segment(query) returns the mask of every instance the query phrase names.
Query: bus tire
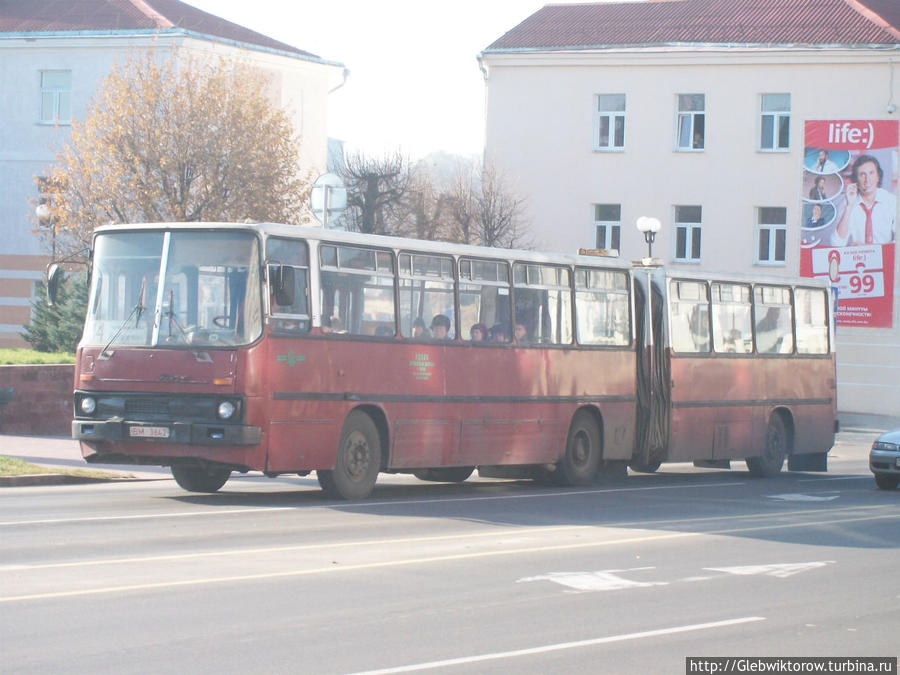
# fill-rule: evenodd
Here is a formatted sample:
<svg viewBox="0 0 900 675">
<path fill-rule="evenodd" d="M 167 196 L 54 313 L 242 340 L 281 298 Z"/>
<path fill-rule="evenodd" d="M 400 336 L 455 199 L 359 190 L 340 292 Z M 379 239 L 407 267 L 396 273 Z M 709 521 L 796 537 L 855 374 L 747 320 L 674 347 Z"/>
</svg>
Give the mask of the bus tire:
<svg viewBox="0 0 900 675">
<path fill-rule="evenodd" d="M 583 410 L 576 413 L 571 423 L 567 438 L 565 453 L 558 463 L 556 470 L 553 474 L 559 484 L 567 486 L 583 486 L 592 483 L 597 472 L 601 457 L 601 449 L 600 434 L 596 423 L 592 416 L 589 412 Z"/>
<path fill-rule="evenodd" d="M 372 492 L 381 468 L 381 445 L 379 433 L 372 419 L 362 411 L 352 411 L 347 417 L 343 426 L 333 470 L 317 470 L 317 478 L 320 485 L 327 495 L 334 498 L 349 500 L 364 499 Z"/>
<path fill-rule="evenodd" d="M 640 460 L 632 460 L 628 465 L 633 471 L 643 473 L 655 473 L 660 467 L 662 462 L 652 462 L 646 463 Z"/>
<path fill-rule="evenodd" d="M 414 476 L 419 479 L 425 481 L 458 483 L 463 482 L 469 478 L 474 471 L 474 467 L 460 466 L 462 467 L 446 467 L 440 468 L 418 469 L 413 472 Z"/>
<path fill-rule="evenodd" d="M 777 475 L 782 469 L 787 454 L 788 442 L 788 436 L 783 421 L 777 413 L 773 413 L 770 417 L 766 432 L 764 449 L 760 456 L 747 458 L 746 462 L 751 475 L 758 477 L 771 477 Z"/>
<path fill-rule="evenodd" d="M 231 471 L 227 469 L 208 469 L 203 467 L 193 466 L 176 465 L 171 467 L 171 471 L 176 482 L 181 488 L 189 492 L 210 493 L 215 493 L 226 483 L 230 476 Z"/>
</svg>

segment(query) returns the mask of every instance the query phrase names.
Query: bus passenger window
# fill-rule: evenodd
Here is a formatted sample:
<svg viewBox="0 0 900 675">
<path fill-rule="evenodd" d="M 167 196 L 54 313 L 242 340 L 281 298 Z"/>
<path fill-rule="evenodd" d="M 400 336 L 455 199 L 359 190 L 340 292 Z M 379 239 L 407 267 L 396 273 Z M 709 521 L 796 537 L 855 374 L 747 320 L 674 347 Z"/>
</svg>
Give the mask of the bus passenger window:
<svg viewBox="0 0 900 675">
<path fill-rule="evenodd" d="M 715 351 L 721 353 L 752 353 L 751 298 L 749 285 L 725 283 L 713 283 L 711 288 L 713 309 L 713 339 Z"/>
<path fill-rule="evenodd" d="M 676 352 L 689 353 L 706 353 L 710 351 L 710 336 L 708 292 L 705 282 L 674 281 L 670 281 L 670 303 L 671 311 L 670 320 L 672 349 Z"/>
<path fill-rule="evenodd" d="M 828 354 L 828 297 L 825 290 L 798 288 L 795 291 L 795 301 L 797 321 L 797 353 L 814 354 Z"/>
<path fill-rule="evenodd" d="M 454 293 L 453 260 L 448 257 L 409 253 L 400 253 L 399 259 L 400 323 L 401 334 L 405 337 L 420 340 L 427 340 L 435 337 L 431 327 L 436 316 L 445 316 L 449 323 L 446 336 L 440 339 L 453 339 L 455 335 L 454 325 Z"/>
<path fill-rule="evenodd" d="M 630 303 L 628 281 L 626 273 L 618 271 L 591 269 L 575 269 L 575 295 L 576 335 L 578 343 L 584 345 L 596 345 L 625 346 L 631 344 Z"/>
<path fill-rule="evenodd" d="M 490 327 L 487 339 L 491 342 L 509 342 L 512 333 L 510 325 L 510 303 L 509 268 L 505 262 L 495 261 L 462 259 L 459 264 L 460 272 L 460 318 L 462 326 L 469 326 L 480 323 Z"/>
<path fill-rule="evenodd" d="M 570 272 L 568 269 L 546 265 L 526 264 L 516 263 L 514 267 L 515 320 L 512 336 L 519 345 L 531 342 L 546 344 L 571 344 L 573 336 L 571 314 L 572 301 L 571 294 Z"/>
<path fill-rule="evenodd" d="M 322 331 L 328 333 L 373 336 L 393 336 L 395 331 L 394 283 L 393 260 L 390 252 L 344 246 L 323 245 L 320 249 L 320 306 L 322 314 Z"/>
<path fill-rule="evenodd" d="M 757 352 L 761 354 L 789 354 L 793 352 L 793 322 L 791 296 L 791 290 L 785 287 L 765 286 L 757 286 L 754 290 L 754 308 L 755 324 L 754 329 Z"/>
<path fill-rule="evenodd" d="M 307 245 L 304 241 L 272 237 L 266 241 L 267 274 L 269 287 L 270 313 L 269 323 L 275 332 L 307 332 L 310 326 L 308 287 L 309 266 Z M 282 280 L 278 270 L 285 267 L 293 267 L 293 277 L 292 302 L 288 305 L 278 305 L 275 284 Z"/>
</svg>

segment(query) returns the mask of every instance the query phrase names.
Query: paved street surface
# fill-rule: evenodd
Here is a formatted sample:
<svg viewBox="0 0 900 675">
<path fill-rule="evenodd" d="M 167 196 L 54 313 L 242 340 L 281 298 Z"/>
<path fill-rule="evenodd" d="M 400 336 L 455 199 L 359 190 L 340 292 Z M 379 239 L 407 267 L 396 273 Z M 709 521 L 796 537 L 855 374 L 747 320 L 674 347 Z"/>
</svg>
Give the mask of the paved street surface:
<svg viewBox="0 0 900 675">
<path fill-rule="evenodd" d="M 865 459 L 874 434 L 843 432 L 832 454 L 829 474 L 787 473 L 772 479 L 752 479 L 738 462 L 731 472 L 671 464 L 657 473 L 581 489 L 550 488 L 523 482 L 474 478 L 461 485 L 427 484 L 406 476 L 382 476 L 371 499 L 354 504 L 324 498 L 313 478 L 233 477 L 217 495 L 183 493 L 171 479 L 86 485 L 0 488 L 0 671 L 14 673 L 248 673 L 330 673 L 435 671 L 450 673 L 685 673 L 685 656 L 896 656 L 898 626 L 897 550 L 900 545 L 900 491 L 877 491 Z"/>
</svg>

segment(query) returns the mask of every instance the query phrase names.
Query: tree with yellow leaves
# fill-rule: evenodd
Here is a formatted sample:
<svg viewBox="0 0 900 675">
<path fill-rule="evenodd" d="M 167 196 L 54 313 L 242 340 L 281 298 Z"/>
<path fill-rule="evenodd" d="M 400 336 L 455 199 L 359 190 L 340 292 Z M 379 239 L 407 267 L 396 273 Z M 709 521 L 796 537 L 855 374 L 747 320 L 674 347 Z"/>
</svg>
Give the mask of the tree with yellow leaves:
<svg viewBox="0 0 900 675">
<path fill-rule="evenodd" d="M 85 246 L 94 227 L 114 223 L 188 221 L 270 221 L 298 223 L 305 219 L 309 177 L 300 173 L 299 140 L 285 111 L 273 104 L 267 94 L 268 79 L 257 69 L 231 61 L 170 58 L 162 61 L 151 51 L 113 67 L 91 102 L 83 122 L 73 122 L 70 143 L 60 151 L 48 177 L 39 179 L 41 193 L 50 196 L 50 218 L 60 252 L 70 252 Z"/>
</svg>

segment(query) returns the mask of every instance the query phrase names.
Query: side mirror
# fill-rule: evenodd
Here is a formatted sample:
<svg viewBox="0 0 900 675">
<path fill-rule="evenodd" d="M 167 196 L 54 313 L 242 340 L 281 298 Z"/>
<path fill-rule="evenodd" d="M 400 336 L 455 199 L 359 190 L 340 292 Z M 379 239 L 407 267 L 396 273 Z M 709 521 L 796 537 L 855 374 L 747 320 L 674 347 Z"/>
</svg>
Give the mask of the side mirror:
<svg viewBox="0 0 900 675">
<path fill-rule="evenodd" d="M 64 273 L 62 269 L 58 264 L 54 263 L 48 267 L 47 278 L 47 304 L 52 307 L 56 302 L 60 285 L 64 279 Z"/>
<path fill-rule="evenodd" d="M 273 287 L 275 302 L 280 306 L 291 306 L 294 302 L 295 278 L 295 270 L 292 266 L 286 265 L 279 265 L 271 267 L 272 273 L 272 278 L 270 281 Z"/>
</svg>

